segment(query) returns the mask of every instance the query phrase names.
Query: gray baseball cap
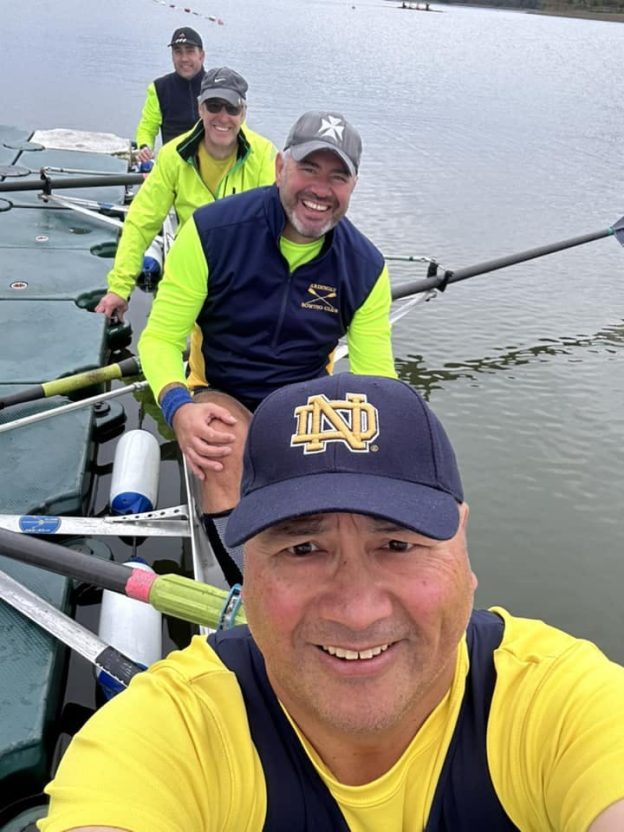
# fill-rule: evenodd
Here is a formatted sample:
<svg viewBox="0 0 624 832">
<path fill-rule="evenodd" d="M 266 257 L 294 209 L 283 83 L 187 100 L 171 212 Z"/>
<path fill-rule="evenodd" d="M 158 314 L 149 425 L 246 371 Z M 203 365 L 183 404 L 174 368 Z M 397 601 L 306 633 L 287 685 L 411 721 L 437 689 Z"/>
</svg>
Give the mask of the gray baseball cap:
<svg viewBox="0 0 624 832">
<path fill-rule="evenodd" d="M 324 111 L 308 111 L 299 118 L 290 131 L 283 149 L 288 150 L 296 161 L 300 161 L 313 152 L 319 150 L 330 150 L 337 154 L 347 167 L 351 175 L 357 175 L 361 156 L 362 146 L 360 135 L 355 129 L 340 113 Z"/>
<path fill-rule="evenodd" d="M 221 99 L 235 106 L 245 105 L 248 85 L 244 78 L 233 69 L 224 66 L 208 69 L 202 81 L 198 101 L 199 105 L 208 99 Z"/>
</svg>

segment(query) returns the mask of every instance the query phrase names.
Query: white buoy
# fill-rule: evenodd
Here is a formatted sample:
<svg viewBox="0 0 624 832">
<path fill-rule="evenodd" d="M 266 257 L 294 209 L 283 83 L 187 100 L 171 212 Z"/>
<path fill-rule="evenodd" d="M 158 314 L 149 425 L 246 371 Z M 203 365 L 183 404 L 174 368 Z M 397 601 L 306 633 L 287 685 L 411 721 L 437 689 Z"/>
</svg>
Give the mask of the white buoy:
<svg viewBox="0 0 624 832">
<path fill-rule="evenodd" d="M 103 590 L 98 634 L 103 641 L 115 648 L 145 669 L 162 657 L 162 615 L 150 605 L 110 590 Z M 109 674 L 100 672 L 96 675 L 106 697 L 110 698 L 123 689 Z M 153 572 L 152 568 L 139 558 L 133 558 L 125 564 L 133 568 Z"/>
<path fill-rule="evenodd" d="M 147 431 L 138 429 L 126 432 L 121 438 L 115 451 L 110 493 L 110 503 L 111 513 L 117 515 L 134 514 L 153 510 L 157 502 L 160 462 L 160 449 L 157 439 Z"/>
</svg>

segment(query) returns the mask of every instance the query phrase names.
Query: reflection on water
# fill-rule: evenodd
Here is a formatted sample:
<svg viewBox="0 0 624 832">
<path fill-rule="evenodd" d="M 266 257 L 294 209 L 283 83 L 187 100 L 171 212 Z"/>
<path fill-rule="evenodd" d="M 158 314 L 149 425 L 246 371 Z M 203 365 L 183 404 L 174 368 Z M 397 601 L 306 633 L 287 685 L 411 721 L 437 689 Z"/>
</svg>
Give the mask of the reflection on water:
<svg viewBox="0 0 624 832">
<path fill-rule="evenodd" d="M 583 362 L 583 351 L 590 351 L 597 355 L 603 352 L 615 356 L 624 344 L 624 320 L 616 324 L 606 327 L 591 336 L 580 335 L 542 338 L 540 343 L 533 346 L 510 350 L 495 356 L 484 356 L 480 358 L 466 359 L 460 362 L 447 362 L 438 368 L 427 366 L 423 356 L 408 354 L 406 358 L 401 357 L 397 358 L 396 365 L 400 378 L 416 387 L 429 402 L 433 390 L 440 389 L 447 383 L 465 379 L 476 382 L 478 374 L 489 374 L 536 362 L 547 363 L 552 357 L 568 356 L 568 361 Z"/>
</svg>

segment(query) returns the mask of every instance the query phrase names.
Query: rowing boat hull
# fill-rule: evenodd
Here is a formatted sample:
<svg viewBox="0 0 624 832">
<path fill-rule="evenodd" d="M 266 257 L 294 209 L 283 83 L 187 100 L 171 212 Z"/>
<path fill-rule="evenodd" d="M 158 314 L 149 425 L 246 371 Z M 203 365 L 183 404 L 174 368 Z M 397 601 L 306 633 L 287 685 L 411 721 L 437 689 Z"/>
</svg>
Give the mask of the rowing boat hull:
<svg viewBox="0 0 624 832">
<path fill-rule="evenodd" d="M 109 260 L 98 255 L 115 250 L 117 232 L 65 210 L 44 205 L 34 192 L 14 191 L 0 199 L 0 317 L 0 396 L 10 395 L 50 379 L 99 366 L 106 361 L 111 344 L 105 318 L 87 311 L 104 287 Z M 3 798 L 0 809 L 5 809 L 9 794 L 12 801 L 41 791 L 49 778 L 51 761 L 57 736 L 67 671 L 67 652 L 56 640 L 0 602 L 0 700 L 3 704 L 0 725 L 0 776 Z M 84 514 L 89 500 L 97 441 L 121 429 L 125 418 L 122 406 L 116 403 L 95 413 L 91 407 L 0 434 L 0 457 L 3 475 L 0 479 L 0 514 Z M 127 171 L 127 161 L 80 151 L 47 149 L 29 142 L 32 131 L 0 126 L 0 164 L 4 182 L 18 182 L 21 167 L 36 171 L 43 166 L 93 167 L 112 172 Z M 73 612 L 72 583 L 68 579 L 1 557 L 0 567 L 65 612 Z M 58 398 L 16 406 L 0 411 L 0 425 L 58 405 Z M 75 537 L 70 544 L 102 557 L 110 557 L 110 550 L 101 543 Z M 123 196 L 123 188 L 114 187 L 96 196 L 119 201 Z"/>
</svg>

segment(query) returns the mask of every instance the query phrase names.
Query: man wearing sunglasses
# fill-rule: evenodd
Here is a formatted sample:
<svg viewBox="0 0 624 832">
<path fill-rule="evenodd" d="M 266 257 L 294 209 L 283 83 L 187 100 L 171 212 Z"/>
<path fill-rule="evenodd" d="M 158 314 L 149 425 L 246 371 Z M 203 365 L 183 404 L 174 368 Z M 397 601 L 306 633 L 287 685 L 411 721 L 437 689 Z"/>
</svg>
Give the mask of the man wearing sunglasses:
<svg viewBox="0 0 624 832">
<path fill-rule="evenodd" d="M 339 112 L 309 111 L 297 120 L 275 162 L 276 183 L 199 209 L 181 231 L 167 258 L 165 273 L 139 346 L 143 370 L 193 472 L 203 481 L 204 525 L 228 582 L 240 581 L 240 553 L 224 548 L 223 534 L 229 512 L 238 501 L 243 445 L 251 414 L 266 395 L 288 383 L 321 377 L 331 372 L 334 352 L 340 338 L 347 337 L 352 372 L 395 377 L 389 317 L 391 295 L 389 275 L 382 254 L 345 216 L 357 181 L 362 145 L 358 132 Z M 180 357 L 192 330 L 188 379 Z"/>
<path fill-rule="evenodd" d="M 128 299 L 142 270 L 144 253 L 157 235 L 172 206 L 177 214 L 179 226 L 183 225 L 196 208 L 226 196 L 273 183 L 275 176 L 275 147 L 269 140 L 245 126 L 247 82 L 238 72 L 227 67 L 217 67 L 207 71 L 202 82 L 198 99 L 199 120 L 191 130 L 163 146 L 154 167 L 134 199 L 126 218 L 112 269 L 108 276 L 108 290 L 94 310 L 110 317 L 115 315 L 121 319 L 128 306 Z"/>
<path fill-rule="evenodd" d="M 156 138 L 160 131 L 163 144 L 191 129 L 198 119 L 197 99 L 205 72 L 204 65 L 205 54 L 201 37 L 195 30 L 189 27 L 182 27 L 174 31 L 169 46 L 172 51 L 172 60 L 174 71 L 158 78 L 148 85 L 146 97 L 136 135 L 136 143 L 139 149 L 138 158 L 142 162 L 152 159 Z"/>
</svg>

